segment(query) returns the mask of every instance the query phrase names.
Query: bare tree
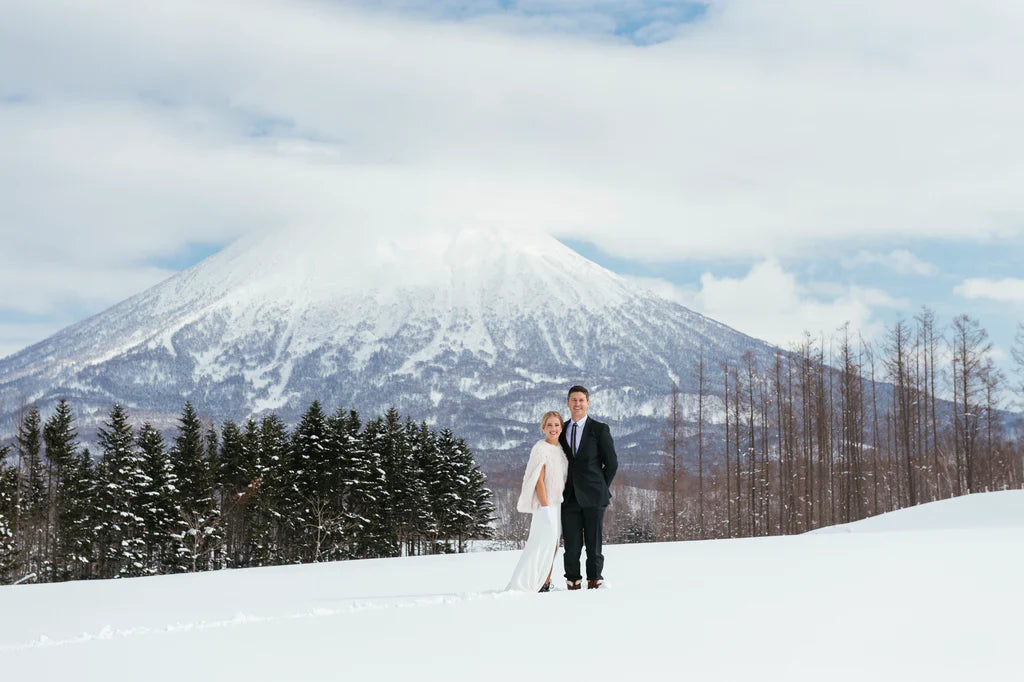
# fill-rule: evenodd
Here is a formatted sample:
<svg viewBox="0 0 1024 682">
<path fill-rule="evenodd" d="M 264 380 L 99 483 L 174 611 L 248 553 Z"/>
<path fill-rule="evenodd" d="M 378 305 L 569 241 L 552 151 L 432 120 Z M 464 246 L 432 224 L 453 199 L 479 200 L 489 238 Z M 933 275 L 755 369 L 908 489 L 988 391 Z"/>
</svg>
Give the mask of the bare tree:
<svg viewBox="0 0 1024 682">
<path fill-rule="evenodd" d="M 747 505 L 747 525 L 750 535 L 758 535 L 757 502 L 758 485 L 757 458 L 757 452 L 755 440 L 756 423 L 757 423 L 755 408 L 755 388 L 757 381 L 757 370 L 756 359 L 752 351 L 748 350 L 743 355 L 747 378 L 747 446 L 746 451 L 748 468 Z"/>
<path fill-rule="evenodd" d="M 840 370 L 839 405 L 840 436 L 838 445 L 840 466 L 841 516 L 845 522 L 864 517 L 862 502 L 863 498 L 861 470 L 861 453 L 864 437 L 863 384 L 862 382 L 860 358 L 855 356 L 850 342 L 849 325 L 845 324 L 841 329 L 840 348 Z"/>
<path fill-rule="evenodd" d="M 1017 328 L 1013 345 L 1011 349 L 1011 355 L 1014 363 L 1017 381 L 1014 386 L 1014 390 L 1018 395 L 1018 400 L 1024 403 L 1024 322 L 1019 322 Z"/>
<path fill-rule="evenodd" d="M 681 441 L 682 419 L 682 413 L 680 401 L 680 391 L 678 385 L 674 380 L 671 389 L 671 393 L 667 423 L 667 429 L 663 431 L 665 454 L 664 467 L 665 471 L 666 485 L 669 489 L 670 507 L 670 525 L 669 534 L 672 541 L 678 541 L 678 506 L 677 501 L 678 479 L 678 449 Z"/>
<path fill-rule="evenodd" d="M 331 551 L 342 545 L 345 539 L 339 531 L 346 516 L 343 510 L 337 509 L 328 495 L 314 494 L 302 497 L 311 512 L 305 527 L 312 531 L 314 539 L 312 557 L 314 563 L 321 561 L 322 556 L 330 556 Z"/>
<path fill-rule="evenodd" d="M 986 364 L 991 348 L 987 334 L 977 321 L 966 315 L 960 315 L 953 320 L 953 336 L 954 376 L 957 389 L 958 402 L 955 412 L 960 422 L 959 433 L 967 493 L 974 492 L 977 463 L 975 459 L 975 447 L 980 425 L 980 401 L 983 396 Z"/>
<path fill-rule="evenodd" d="M 724 444 L 725 463 L 726 495 L 726 505 L 727 531 L 728 537 L 733 537 L 732 510 L 732 497 L 730 467 L 730 418 L 729 409 L 730 405 L 729 400 L 730 393 L 729 388 L 729 368 L 727 364 L 721 364 L 723 374 L 724 384 L 725 439 Z"/>
<path fill-rule="evenodd" d="M 984 476 L 984 484 L 986 489 L 992 489 L 1005 480 L 1005 475 L 1000 472 L 1005 471 L 1000 452 L 1000 439 L 997 435 L 1000 423 L 999 407 L 1000 383 L 1003 376 L 989 356 L 982 369 L 983 398 L 985 421 Z"/>
<path fill-rule="evenodd" d="M 913 451 L 914 430 L 913 425 L 913 408 L 914 400 L 910 367 L 910 335 L 906 323 L 899 319 L 888 332 L 887 341 L 887 356 L 885 362 L 889 377 L 893 384 L 894 392 L 893 409 L 895 457 L 899 466 L 900 455 L 905 470 L 908 501 L 910 506 L 917 504 L 917 492 L 915 486 Z"/>
<path fill-rule="evenodd" d="M 933 311 L 924 306 L 917 317 L 923 345 L 924 373 L 924 392 L 923 399 L 925 415 L 924 420 L 927 425 L 923 432 L 926 445 L 926 452 L 930 451 L 931 457 L 933 499 L 939 499 L 951 493 L 951 489 L 944 494 L 943 482 L 945 458 L 942 454 L 942 448 L 938 433 L 936 373 L 936 357 L 937 343 L 935 333 L 935 316 Z M 930 446 L 927 444 L 930 437 Z"/>
<path fill-rule="evenodd" d="M 697 374 L 698 382 L 697 436 L 698 464 L 698 520 L 699 536 L 702 540 L 705 536 L 704 499 L 704 438 L 703 434 L 704 406 L 706 387 L 706 379 L 704 355 L 703 347 L 700 349 L 698 360 L 698 370 Z"/>
</svg>

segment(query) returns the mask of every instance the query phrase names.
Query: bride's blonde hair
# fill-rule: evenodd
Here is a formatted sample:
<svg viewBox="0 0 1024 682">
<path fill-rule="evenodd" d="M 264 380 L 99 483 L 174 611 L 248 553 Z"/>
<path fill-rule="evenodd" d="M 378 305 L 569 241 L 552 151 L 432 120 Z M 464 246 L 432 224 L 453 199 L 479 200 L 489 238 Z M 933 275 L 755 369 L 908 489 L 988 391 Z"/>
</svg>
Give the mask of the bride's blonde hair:
<svg viewBox="0 0 1024 682">
<path fill-rule="evenodd" d="M 545 424 L 549 418 L 553 416 L 558 418 L 560 422 L 563 427 L 565 422 L 560 412 L 554 411 L 547 411 L 543 416 L 540 422 L 540 426 L 543 431 L 543 429 Z"/>
</svg>

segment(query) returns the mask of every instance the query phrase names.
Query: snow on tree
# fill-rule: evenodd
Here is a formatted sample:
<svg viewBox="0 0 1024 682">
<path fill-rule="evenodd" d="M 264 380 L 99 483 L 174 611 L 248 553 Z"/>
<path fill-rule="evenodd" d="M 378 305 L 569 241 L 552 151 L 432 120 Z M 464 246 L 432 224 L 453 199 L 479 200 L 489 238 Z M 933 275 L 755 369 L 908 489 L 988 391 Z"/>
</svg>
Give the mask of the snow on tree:
<svg viewBox="0 0 1024 682">
<path fill-rule="evenodd" d="M 96 556 L 96 508 L 94 503 L 98 488 L 97 471 L 87 447 L 71 457 L 58 482 L 57 499 L 61 502 L 56 513 L 61 531 L 59 543 L 63 562 L 61 567 L 67 580 L 91 577 L 95 568 Z"/>
<path fill-rule="evenodd" d="M 440 459 L 436 438 L 424 421 L 418 425 L 410 420 L 406 424 L 406 436 L 409 442 L 416 468 L 417 484 L 414 493 L 418 501 L 418 514 L 413 520 L 416 525 L 416 532 L 421 541 L 418 553 L 433 552 L 441 548 L 438 542 L 440 536 L 441 520 L 446 507 L 442 501 L 445 488 L 444 464 Z"/>
<path fill-rule="evenodd" d="M 25 560 L 24 573 L 35 573 L 41 576 L 49 574 L 45 569 L 48 561 L 49 537 L 49 486 L 42 454 L 42 430 L 39 410 L 33 405 L 25 415 L 19 425 L 15 440 L 21 484 L 18 508 L 20 515 L 18 526 L 22 551 Z"/>
<path fill-rule="evenodd" d="M 251 500 L 254 482 L 257 476 L 254 470 L 254 459 L 259 441 L 252 435 L 247 439 L 235 422 L 228 420 L 222 425 L 216 478 L 221 517 L 223 521 L 225 537 L 225 549 L 227 566 L 245 566 L 246 537 L 248 530 L 249 517 L 247 508 Z"/>
<path fill-rule="evenodd" d="M 253 482 L 254 498 L 247 509 L 251 519 L 247 553 L 250 565 L 260 566 L 284 563 L 288 542 L 286 518 L 281 511 L 285 504 L 290 478 L 289 463 L 290 440 L 286 425 L 275 415 L 268 415 L 258 425 L 251 419 L 247 425 L 245 439 L 246 447 L 253 450 L 252 460 L 256 477 Z"/>
<path fill-rule="evenodd" d="M 332 452 L 328 445 L 327 419 L 319 402 L 314 400 L 293 432 L 292 444 L 293 479 L 291 489 L 294 508 L 292 520 L 303 549 L 299 557 L 300 561 L 316 561 L 329 560 L 333 548 L 340 540 L 340 524 L 339 511 L 332 502 L 332 475 L 335 464 L 332 460 Z"/>
<path fill-rule="evenodd" d="M 457 438 L 445 428 L 442 432 L 439 442 L 444 458 L 452 469 L 455 485 L 455 518 L 451 530 L 458 543 L 458 552 L 464 551 L 464 540 L 476 538 L 489 538 L 491 534 L 494 509 L 492 492 L 486 487 L 486 478 L 474 460 L 468 446 L 463 439 Z"/>
<path fill-rule="evenodd" d="M 0 506 L 0 547 L 5 578 L 38 570 L 39 581 L 135 576 L 246 566 L 426 553 L 462 549 L 467 538 L 487 536 L 493 507 L 483 477 L 464 443 L 447 430 L 439 436 L 424 423 L 403 421 L 395 409 L 363 426 L 358 413 L 339 409 L 328 418 L 318 402 L 312 404 L 292 434 L 276 415 L 246 422 L 244 430 L 228 420 L 220 431 L 203 425 L 191 404 L 186 404 L 170 451 L 159 431 L 146 422 L 136 432 L 124 407 L 115 403 L 97 436 L 102 456 L 95 466 L 86 448 L 80 450 L 70 406 L 64 401 L 42 427 L 37 411 L 31 410 L 21 424 L 16 442 L 20 468 L 4 464 Z M 27 532 L 17 526 L 19 510 L 34 509 L 35 518 L 21 511 Z"/>
<path fill-rule="evenodd" d="M 52 537 L 51 568 L 53 579 L 62 580 L 88 575 L 94 536 L 91 514 L 92 510 L 86 502 L 91 496 L 93 489 L 91 461 L 83 461 L 78 452 L 77 432 L 74 426 L 74 419 L 70 405 L 63 399 L 58 403 L 55 413 L 47 420 L 43 429 L 46 457 L 53 473 L 52 518 Z"/>
<path fill-rule="evenodd" d="M 384 527 L 382 512 L 389 495 L 379 453 L 367 443 L 374 438 L 360 433 L 362 426 L 359 414 L 352 409 L 345 415 L 340 409 L 330 423 L 333 436 L 345 453 L 346 467 L 342 483 L 341 508 L 344 514 L 346 553 L 349 558 L 362 558 L 386 556 L 390 554 L 392 547 Z"/>
<path fill-rule="evenodd" d="M 183 521 L 183 529 L 176 536 L 178 543 L 176 550 L 176 569 L 183 571 L 207 570 L 214 565 L 216 553 L 221 543 L 220 520 L 214 497 L 213 482 L 203 425 L 190 402 L 186 403 L 179 421 L 179 432 L 171 449 L 172 469 L 177 479 L 178 496 L 177 509 L 179 516 Z"/>
<path fill-rule="evenodd" d="M 178 495 L 177 480 L 162 434 L 146 421 L 139 429 L 136 442 L 141 458 L 140 464 L 143 480 L 140 492 L 139 515 L 143 520 L 147 572 L 151 574 L 160 573 L 170 569 L 175 565 L 176 547 L 173 537 L 183 531 L 183 521 L 178 514 L 177 501 Z"/>
<path fill-rule="evenodd" d="M 384 416 L 368 424 L 365 433 L 366 446 L 380 456 L 380 465 L 384 475 L 384 488 L 386 495 L 379 507 L 381 515 L 382 527 L 393 555 L 399 555 L 406 546 L 414 541 L 419 515 L 417 507 L 422 504 L 422 496 L 417 467 L 405 428 L 396 409 L 391 407 Z"/>
<path fill-rule="evenodd" d="M 134 430 L 127 412 L 121 405 L 115 404 L 102 428 L 98 430 L 97 439 L 102 452 L 99 469 L 97 536 L 101 577 L 130 577 L 148 574 L 148 553 L 146 545 L 146 520 L 142 513 L 147 482 L 143 467 L 143 456 L 136 446 Z"/>
<path fill-rule="evenodd" d="M 18 579 L 16 572 L 19 564 L 18 549 L 14 533 L 14 522 L 16 514 L 17 498 L 17 470 L 6 463 L 6 458 L 10 448 L 4 445 L 0 450 L 0 584 L 6 584 L 14 582 Z"/>
</svg>

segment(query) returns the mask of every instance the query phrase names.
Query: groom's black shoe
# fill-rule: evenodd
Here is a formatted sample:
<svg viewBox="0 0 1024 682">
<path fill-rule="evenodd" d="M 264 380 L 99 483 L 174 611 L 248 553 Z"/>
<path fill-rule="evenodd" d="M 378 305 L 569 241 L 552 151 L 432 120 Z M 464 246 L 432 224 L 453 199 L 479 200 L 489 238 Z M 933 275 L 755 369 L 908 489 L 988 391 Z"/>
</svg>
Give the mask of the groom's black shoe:
<svg viewBox="0 0 1024 682">
<path fill-rule="evenodd" d="M 539 590 L 540 593 L 550 592 L 551 590 L 551 585 L 550 581 L 546 582 L 545 582 Z"/>
<path fill-rule="evenodd" d="M 571 580 L 567 582 L 567 590 L 580 590 L 582 586 L 582 580 L 577 580 L 573 581 Z"/>
<path fill-rule="evenodd" d="M 603 583 L 603 579 L 593 580 L 588 579 L 587 584 L 588 589 L 596 589 L 600 588 Z"/>
</svg>

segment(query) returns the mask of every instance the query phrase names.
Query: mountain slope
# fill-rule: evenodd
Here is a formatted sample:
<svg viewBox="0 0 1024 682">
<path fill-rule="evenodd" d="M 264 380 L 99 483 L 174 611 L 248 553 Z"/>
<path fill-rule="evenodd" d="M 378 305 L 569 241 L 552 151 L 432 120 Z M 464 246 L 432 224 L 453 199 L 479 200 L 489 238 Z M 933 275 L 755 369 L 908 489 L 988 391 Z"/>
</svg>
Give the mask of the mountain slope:
<svg viewBox="0 0 1024 682">
<path fill-rule="evenodd" d="M 747 348 L 766 356 L 774 349 L 661 297 L 583 258 L 550 236 L 479 229 L 392 239 L 365 237 L 356 240 L 328 231 L 273 233 L 247 238 L 158 285 L 0 362 L 0 400 L 9 412 L 25 398 L 48 410 L 60 396 L 69 398 L 87 422 L 101 418 L 114 400 L 160 425 L 170 425 L 186 398 L 214 420 L 237 419 L 272 410 L 291 421 L 316 397 L 329 406 L 354 407 L 371 415 L 394 405 L 411 418 L 455 427 L 479 451 L 501 451 L 534 437 L 534 421 L 544 410 L 563 407 L 565 390 L 575 382 L 593 388 L 593 413 L 616 423 L 623 448 L 643 459 L 657 449 L 661 420 L 672 381 L 679 381 L 685 393 L 694 384 L 692 364 L 702 347 L 709 363 L 736 362 Z"/>
</svg>

